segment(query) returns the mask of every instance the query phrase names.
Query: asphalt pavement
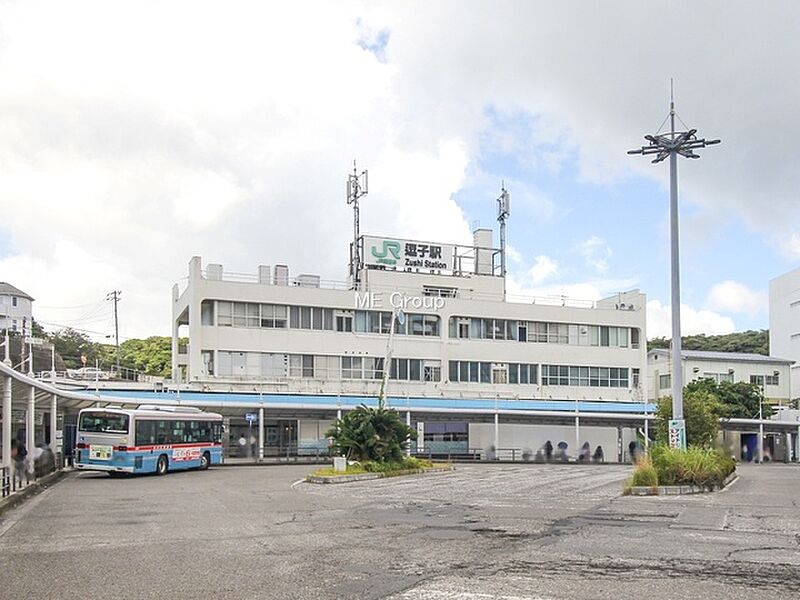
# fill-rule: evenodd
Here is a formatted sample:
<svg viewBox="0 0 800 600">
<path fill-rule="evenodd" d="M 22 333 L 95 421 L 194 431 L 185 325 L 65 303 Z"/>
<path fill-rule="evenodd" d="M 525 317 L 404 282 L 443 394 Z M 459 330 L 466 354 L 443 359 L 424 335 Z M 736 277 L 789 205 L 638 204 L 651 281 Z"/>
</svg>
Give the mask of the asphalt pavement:
<svg viewBox="0 0 800 600">
<path fill-rule="evenodd" d="M 75 473 L 0 519 L 0 596 L 17 599 L 60 598 L 169 599 L 173 598 L 424 599 L 482 599 L 729 598 L 800 598 L 800 468 L 785 465 L 740 467 L 741 478 L 724 492 L 702 495 L 662 497 L 620 497 L 629 466 L 524 465 L 467 465 L 451 473 L 333 485 L 314 485 L 301 482 L 312 466 L 237 467 L 118 479 L 92 473 Z"/>
</svg>

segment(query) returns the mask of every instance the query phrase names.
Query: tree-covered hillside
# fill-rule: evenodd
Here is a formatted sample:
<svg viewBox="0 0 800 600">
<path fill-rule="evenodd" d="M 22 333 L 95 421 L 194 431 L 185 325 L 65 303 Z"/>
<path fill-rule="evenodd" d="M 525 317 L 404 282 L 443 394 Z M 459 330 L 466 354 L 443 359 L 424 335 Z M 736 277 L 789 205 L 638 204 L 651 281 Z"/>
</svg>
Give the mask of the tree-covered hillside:
<svg viewBox="0 0 800 600">
<path fill-rule="evenodd" d="M 769 355 L 769 334 L 768 330 L 737 332 L 724 335 L 715 335 L 707 336 L 703 334 L 682 337 L 682 348 L 689 350 L 751 353 Z M 671 340 L 662 337 L 648 340 L 648 350 L 656 348 L 669 348 Z"/>
</svg>

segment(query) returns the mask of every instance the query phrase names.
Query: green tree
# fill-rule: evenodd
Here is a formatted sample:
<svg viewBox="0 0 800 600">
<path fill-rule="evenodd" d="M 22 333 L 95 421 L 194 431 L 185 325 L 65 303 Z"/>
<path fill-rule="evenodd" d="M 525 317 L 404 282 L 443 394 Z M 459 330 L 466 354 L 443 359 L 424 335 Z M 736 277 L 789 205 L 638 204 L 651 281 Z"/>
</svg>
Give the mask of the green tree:
<svg viewBox="0 0 800 600">
<path fill-rule="evenodd" d="M 98 358 L 98 345 L 93 342 L 85 335 L 71 328 L 65 328 L 47 336 L 47 339 L 55 346 L 55 350 L 62 358 L 66 367 L 72 369 L 83 367 L 81 357 L 86 356 L 86 364 L 93 366 L 96 358 Z"/>
<path fill-rule="evenodd" d="M 682 337 L 682 348 L 688 350 L 751 353 L 769 355 L 769 330 L 750 330 L 743 332 L 738 332 L 722 335 L 707 336 L 703 334 Z M 648 340 L 648 349 L 662 348 L 666 349 L 670 347 L 671 340 L 663 337 Z"/>
<path fill-rule="evenodd" d="M 710 389 L 704 386 L 697 386 L 693 388 L 684 388 L 683 405 L 687 441 L 687 445 L 706 447 L 712 446 L 716 440 L 719 430 L 719 420 L 722 410 L 722 406 L 717 397 Z M 664 444 L 668 443 L 668 421 L 672 419 L 672 397 L 663 397 L 658 402 L 656 414 L 656 433 L 657 441 Z"/>
<path fill-rule="evenodd" d="M 417 438 L 417 432 L 405 424 L 396 410 L 385 408 L 372 408 L 362 405 L 344 415 L 325 435 L 333 439 L 334 450 L 352 460 L 365 461 L 392 462 L 400 461 L 409 441 Z"/>
<path fill-rule="evenodd" d="M 756 418 L 759 414 L 759 405 L 762 404 L 762 413 L 764 418 L 770 418 L 775 410 L 768 404 L 763 404 L 764 398 L 762 390 L 760 386 L 744 382 L 724 382 L 718 383 L 710 379 L 703 379 L 690 383 L 686 386 L 686 390 L 704 390 L 716 396 L 720 404 L 720 411 L 719 416 L 723 418 Z"/>
</svg>

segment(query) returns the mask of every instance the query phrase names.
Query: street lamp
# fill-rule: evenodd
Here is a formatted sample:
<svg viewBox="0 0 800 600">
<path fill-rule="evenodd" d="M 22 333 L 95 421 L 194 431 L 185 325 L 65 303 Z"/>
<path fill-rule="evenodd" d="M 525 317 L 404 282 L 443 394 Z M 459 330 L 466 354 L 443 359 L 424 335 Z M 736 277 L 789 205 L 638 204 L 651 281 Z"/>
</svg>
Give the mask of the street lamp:
<svg viewBox="0 0 800 600">
<path fill-rule="evenodd" d="M 672 337 L 672 362 L 674 366 L 672 376 L 672 408 L 673 420 L 670 424 L 670 446 L 684 448 L 686 444 L 683 414 L 681 354 L 679 238 L 679 224 L 677 178 L 677 155 L 693 159 L 700 158 L 693 150 L 720 143 L 720 140 L 697 139 L 696 130 L 686 127 L 686 131 L 676 131 L 674 100 L 671 95 L 669 116 L 670 126 L 669 132 L 661 133 L 661 128 L 656 134 L 643 136 L 650 143 L 640 148 L 628 151 L 628 154 L 655 155 L 652 163 L 658 163 L 670 157 L 670 215 L 671 247 L 671 303 Z"/>
<path fill-rule="evenodd" d="M 383 367 L 383 376 L 382 378 L 378 404 L 381 409 L 385 407 L 386 394 L 386 390 L 388 382 L 391 365 L 393 349 L 393 340 L 395 332 L 395 322 L 402 326 L 405 324 L 405 314 L 400 308 L 395 308 L 392 312 L 390 327 Z"/>
</svg>

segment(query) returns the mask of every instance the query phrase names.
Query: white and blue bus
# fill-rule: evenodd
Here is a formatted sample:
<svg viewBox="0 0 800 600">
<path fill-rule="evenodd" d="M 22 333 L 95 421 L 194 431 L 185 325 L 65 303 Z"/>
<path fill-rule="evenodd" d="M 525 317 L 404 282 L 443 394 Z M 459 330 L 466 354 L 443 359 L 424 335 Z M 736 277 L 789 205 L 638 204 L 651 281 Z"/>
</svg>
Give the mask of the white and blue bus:
<svg viewBox="0 0 800 600">
<path fill-rule="evenodd" d="M 221 415 L 207 412 L 192 407 L 144 405 L 136 409 L 125 409 L 114 407 L 82 409 L 79 413 L 76 440 L 76 469 L 105 471 L 112 475 L 123 473 L 154 473 L 162 475 L 169 471 L 194 468 L 205 469 L 214 464 L 221 464 L 223 460 L 222 447 L 223 424 Z"/>
</svg>

